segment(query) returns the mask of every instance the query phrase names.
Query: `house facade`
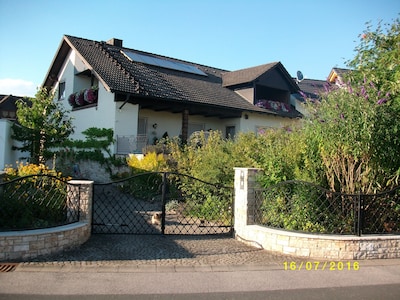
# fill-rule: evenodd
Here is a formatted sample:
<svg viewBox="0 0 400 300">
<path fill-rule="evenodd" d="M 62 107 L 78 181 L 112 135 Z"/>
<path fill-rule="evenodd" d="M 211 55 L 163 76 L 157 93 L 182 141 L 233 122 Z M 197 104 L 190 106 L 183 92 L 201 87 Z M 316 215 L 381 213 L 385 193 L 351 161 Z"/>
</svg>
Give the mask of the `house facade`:
<svg viewBox="0 0 400 300">
<path fill-rule="evenodd" d="M 81 132 L 90 127 L 112 128 L 116 142 L 113 154 L 141 153 L 143 148 L 164 137 L 179 137 L 186 141 L 194 131 L 219 130 L 225 137 L 232 137 L 239 132 L 252 132 L 259 133 L 268 128 L 279 128 L 293 125 L 302 115 L 299 111 L 295 95 L 298 95 L 300 88 L 281 63 L 277 62 L 235 71 L 229 71 L 144 52 L 124 47 L 122 40 L 112 39 L 106 42 L 96 41 L 64 35 L 44 81 L 43 86 L 54 91 L 58 101 L 71 111 L 75 128 L 74 139 L 83 139 Z"/>
<path fill-rule="evenodd" d="M 8 165 L 14 165 L 18 161 L 24 161 L 24 153 L 12 149 L 13 142 L 16 143 L 11 139 L 12 133 L 12 126 L 16 119 L 16 109 L 17 111 L 16 101 L 23 98 L 11 95 L 0 95 L 0 170 L 2 170 Z"/>
</svg>

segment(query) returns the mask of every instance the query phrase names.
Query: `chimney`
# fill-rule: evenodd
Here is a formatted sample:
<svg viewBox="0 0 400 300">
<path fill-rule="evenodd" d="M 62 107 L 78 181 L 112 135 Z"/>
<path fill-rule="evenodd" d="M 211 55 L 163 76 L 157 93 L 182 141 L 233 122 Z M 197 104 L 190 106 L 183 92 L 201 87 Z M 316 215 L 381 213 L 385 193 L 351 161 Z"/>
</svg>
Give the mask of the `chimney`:
<svg viewBox="0 0 400 300">
<path fill-rule="evenodd" d="M 123 40 L 114 38 L 113 38 L 109 40 L 108 39 L 107 44 L 119 47 L 122 47 L 123 43 Z"/>
</svg>

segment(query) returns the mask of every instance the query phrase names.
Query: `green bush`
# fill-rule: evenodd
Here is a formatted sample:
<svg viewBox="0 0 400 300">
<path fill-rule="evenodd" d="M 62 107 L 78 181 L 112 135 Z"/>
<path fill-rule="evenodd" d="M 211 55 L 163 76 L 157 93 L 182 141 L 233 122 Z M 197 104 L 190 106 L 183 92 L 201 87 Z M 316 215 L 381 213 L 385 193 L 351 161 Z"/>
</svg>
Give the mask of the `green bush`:
<svg viewBox="0 0 400 300">
<path fill-rule="evenodd" d="M 49 227 L 64 224 L 66 220 L 67 210 L 66 202 L 67 200 L 67 189 L 65 180 L 69 178 L 62 178 L 61 174 L 49 169 L 43 165 L 25 164 L 19 163 L 17 169 L 10 168 L 6 168 L 6 172 L 5 183 L 0 191 L 0 230 L 7 230 L 30 229 Z"/>
</svg>

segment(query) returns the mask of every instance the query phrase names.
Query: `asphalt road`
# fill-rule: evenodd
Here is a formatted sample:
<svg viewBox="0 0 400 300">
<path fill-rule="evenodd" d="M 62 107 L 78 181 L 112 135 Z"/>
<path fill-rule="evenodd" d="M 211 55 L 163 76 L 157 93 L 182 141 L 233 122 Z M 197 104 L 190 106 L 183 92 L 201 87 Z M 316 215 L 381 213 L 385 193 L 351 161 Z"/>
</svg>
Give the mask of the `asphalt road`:
<svg viewBox="0 0 400 300">
<path fill-rule="evenodd" d="M 287 271 L 274 267 L 250 267 L 240 266 L 236 268 L 218 269 L 175 269 L 171 268 L 151 269 L 140 269 L 130 268 L 121 269 L 115 268 L 111 265 L 106 266 L 90 267 L 53 268 L 49 266 L 40 269 L 26 268 L 7 273 L 0 273 L 0 299 L 105 299 L 268 299 L 400 299 L 400 260 L 384 260 L 382 261 L 360 261 L 360 267 L 358 271 L 353 270 L 331 271 L 326 270 L 310 271 L 305 270 L 297 271 Z"/>
<path fill-rule="evenodd" d="M 0 295 L 0 299 L 9 300 L 45 300 L 50 299 L 71 300 L 75 299 L 98 300 L 107 300 L 111 299 L 120 300 L 136 299 L 147 300 L 162 300 L 166 299 L 183 300 L 189 299 L 192 300 L 201 300 L 205 299 L 214 300 L 261 300 L 277 299 L 305 300 L 338 299 L 363 299 L 368 300 L 370 299 L 395 300 L 399 299 L 400 291 L 400 285 L 382 285 L 380 286 L 359 286 L 340 288 L 303 289 L 293 290 L 262 291 L 244 292 L 229 292 L 213 293 L 191 294 L 172 294 L 122 295 L 41 295 Z"/>
</svg>

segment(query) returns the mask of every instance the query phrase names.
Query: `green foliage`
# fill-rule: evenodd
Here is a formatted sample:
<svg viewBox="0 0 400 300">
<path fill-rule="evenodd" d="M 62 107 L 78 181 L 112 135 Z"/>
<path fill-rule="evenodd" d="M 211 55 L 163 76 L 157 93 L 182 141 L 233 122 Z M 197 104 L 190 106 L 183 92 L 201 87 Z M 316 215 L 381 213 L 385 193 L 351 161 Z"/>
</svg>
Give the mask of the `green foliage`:
<svg viewBox="0 0 400 300">
<path fill-rule="evenodd" d="M 375 174 L 376 179 L 384 188 L 386 183 L 391 184 L 394 174 L 400 172 L 400 158 L 398 154 L 400 150 L 400 123 L 395 121 L 400 115 L 400 63 L 400 19 L 398 18 L 391 24 L 383 24 L 379 22 L 374 30 L 374 28 L 371 23 L 367 23 L 367 28 L 360 36 L 360 43 L 356 50 L 355 58 L 348 63 L 355 71 L 350 74 L 349 79 L 351 82 L 362 85 L 368 82 L 375 87 L 379 94 L 378 105 L 376 105 L 371 113 L 364 109 L 368 114 L 370 121 L 373 125 L 370 132 L 370 138 L 372 146 L 371 151 L 371 163 L 375 172 L 376 173 L 380 170 L 380 174 Z"/>
<path fill-rule="evenodd" d="M 362 34 L 359 35 L 360 41 L 359 45 L 355 48 L 356 56 L 347 63 L 356 72 L 352 72 L 350 79 L 355 82 L 362 82 L 365 78 L 376 85 L 378 90 L 389 92 L 393 96 L 398 97 L 400 90 L 400 60 L 400 19 L 398 18 L 391 24 L 383 24 L 379 22 L 375 29 L 371 22 L 366 23 L 367 27 Z"/>
<path fill-rule="evenodd" d="M 53 100 L 55 96 L 44 88 L 41 88 L 33 98 L 17 101 L 17 117 L 18 123 L 13 124 L 13 131 L 12 138 L 22 142 L 22 146 L 13 146 L 13 148 L 30 153 L 31 162 L 39 164 L 45 162 L 45 158 L 46 150 L 52 147 L 57 146 L 68 138 L 73 131 L 71 119 L 67 117 L 66 111 L 62 109 L 61 105 Z"/>
<path fill-rule="evenodd" d="M 170 144 L 173 169 L 208 182 L 232 185 L 233 179 L 232 167 L 260 167 L 265 173 L 259 178 L 261 185 L 267 188 L 286 180 L 303 180 L 315 183 L 330 190 L 345 193 L 371 193 L 391 188 L 399 182 L 400 166 L 400 122 L 396 122 L 400 115 L 400 67 L 398 63 L 400 56 L 399 38 L 400 34 L 399 19 L 393 24 L 385 33 L 379 25 L 375 33 L 369 29 L 361 37 L 361 45 L 356 48 L 356 57 L 349 64 L 354 70 L 343 85 L 320 95 L 320 101 L 308 102 L 309 116 L 302 121 L 299 128 L 271 130 L 262 135 L 241 134 L 234 140 L 223 140 L 219 132 L 204 133 L 192 140 L 186 145 Z M 265 202 L 264 217 L 269 220 L 273 220 L 283 228 L 321 232 L 348 232 L 352 225 L 349 199 L 343 201 L 343 216 L 332 214 L 319 202 L 318 197 L 298 188 L 287 198 L 277 197 L 275 202 Z M 211 197 L 212 193 L 197 184 L 184 183 L 184 191 L 192 196 L 194 202 L 200 203 L 200 196 L 196 191 Z M 209 198 L 211 202 L 218 204 L 218 199 Z"/>
<path fill-rule="evenodd" d="M 395 175 L 400 168 L 400 123 L 394 121 L 400 114 L 400 80 L 400 68 L 396 62 L 400 54 L 399 39 L 400 27 L 397 19 L 385 35 L 379 25 L 375 32 L 368 31 L 361 35 L 361 45 L 356 48 L 357 54 L 354 60 L 349 63 L 355 70 L 348 75 L 348 80 L 342 88 L 330 91 L 321 95 L 321 102 L 311 103 L 311 118 L 305 122 L 304 130 L 307 138 L 307 144 L 312 143 L 317 146 L 317 155 L 322 159 L 325 175 L 330 189 L 348 193 L 362 192 L 368 193 L 389 188 Z"/>
<path fill-rule="evenodd" d="M 350 206 L 341 208 L 340 199 L 333 199 L 331 193 L 327 193 L 316 186 L 298 181 L 286 182 L 269 187 L 262 196 L 262 203 L 259 208 L 261 217 L 261 224 L 273 227 L 309 232 L 322 233 L 349 233 L 353 231 L 354 220 L 353 211 Z"/>
<path fill-rule="evenodd" d="M 221 137 L 221 133 L 217 131 L 212 131 L 207 133 L 203 132 L 194 137 L 186 144 L 182 146 L 178 141 L 169 141 L 168 146 L 168 152 L 170 153 L 169 164 L 170 170 L 191 176 L 199 180 L 184 176 L 180 176 L 176 183 L 177 187 L 188 202 L 186 207 L 190 208 L 185 212 L 189 215 L 209 221 L 222 221 L 225 225 L 231 222 L 231 213 L 232 193 L 230 188 L 233 188 L 233 168 L 246 164 L 252 160 L 243 155 L 243 151 L 239 145 L 244 145 L 249 138 L 242 136 L 236 144 L 233 140 L 226 140 Z M 217 184 L 224 187 L 218 188 L 212 184 Z"/>
<path fill-rule="evenodd" d="M 73 162 L 85 160 L 89 160 L 97 162 L 105 166 L 109 173 L 112 175 L 112 165 L 116 166 L 120 166 L 125 163 L 122 159 L 118 159 L 113 155 L 112 155 L 110 147 L 114 142 L 112 129 L 91 127 L 82 132 L 85 136 L 85 140 L 67 140 L 62 143 L 63 148 L 57 151 L 57 157 L 59 160 L 60 168 L 65 170 L 65 172 L 71 172 L 70 168 Z"/>
<path fill-rule="evenodd" d="M 141 159 L 134 155 L 129 156 L 126 161 L 131 170 L 131 173 L 122 174 L 118 177 L 125 178 L 133 176 L 124 186 L 124 191 L 138 198 L 152 201 L 157 195 L 161 195 L 162 177 L 161 173 L 158 172 L 166 171 L 167 163 L 165 158 L 162 153 L 157 154 L 156 152 L 147 152 L 147 154 Z"/>
<path fill-rule="evenodd" d="M 9 167 L 5 169 L 6 173 L 5 180 L 6 184 L 0 189 L 0 230 L 34 229 L 39 228 L 56 226 L 65 223 L 67 212 L 66 202 L 67 198 L 67 193 L 65 181 L 70 178 L 62 178 L 62 174 L 50 169 L 43 165 L 27 164 L 19 163 L 16 169 Z"/>
<path fill-rule="evenodd" d="M 123 180 L 119 187 L 122 191 L 131 195 L 138 199 L 152 202 L 157 199 L 161 199 L 162 187 L 162 174 L 155 172 L 145 172 L 141 171 L 134 174 L 120 174 L 118 177 Z"/>
<path fill-rule="evenodd" d="M 258 155 L 253 154 L 252 145 L 255 145 L 255 138 L 254 134 L 240 134 L 235 141 L 230 139 L 223 139 L 220 131 L 211 131 L 209 132 L 200 132 L 197 136 L 193 138 L 186 144 L 182 146 L 178 141 L 169 141 L 168 145 L 170 156 L 169 163 L 171 170 L 186 174 L 210 183 L 216 183 L 227 186 L 233 186 L 233 167 L 247 167 L 255 165 L 255 157 Z"/>
<path fill-rule="evenodd" d="M 389 189 L 398 184 L 400 171 L 400 123 L 396 121 L 400 115 L 400 67 L 398 63 L 400 56 L 400 32 L 399 19 L 384 32 L 380 24 L 375 31 L 371 31 L 371 27 L 361 35 L 361 44 L 356 49 L 356 57 L 348 64 L 354 69 L 340 88 L 334 89 L 320 95 L 320 101 L 310 101 L 307 105 L 309 109 L 309 117 L 304 120 L 301 128 L 289 134 L 282 132 L 269 132 L 265 137 L 260 165 L 267 172 L 261 179 L 264 186 L 268 187 L 281 181 L 291 179 L 304 179 L 318 184 L 331 190 L 349 194 L 364 193 L 372 193 Z M 292 190 L 290 195 L 272 197 L 273 201 L 264 200 L 263 209 L 264 223 L 288 229 L 324 232 L 350 232 L 352 224 L 352 199 L 343 199 L 341 214 L 331 214 L 325 203 L 318 203 L 318 198 L 312 195 L 308 197 L 304 190 Z M 392 221 L 384 223 L 386 219 L 395 220 L 397 213 L 391 208 L 381 215 L 381 224 L 390 225 Z M 379 203 L 372 202 L 368 209 L 376 212 L 378 207 L 389 206 L 383 202 Z M 323 216 L 328 216 L 328 221 L 320 218 L 322 208 Z"/>
</svg>

